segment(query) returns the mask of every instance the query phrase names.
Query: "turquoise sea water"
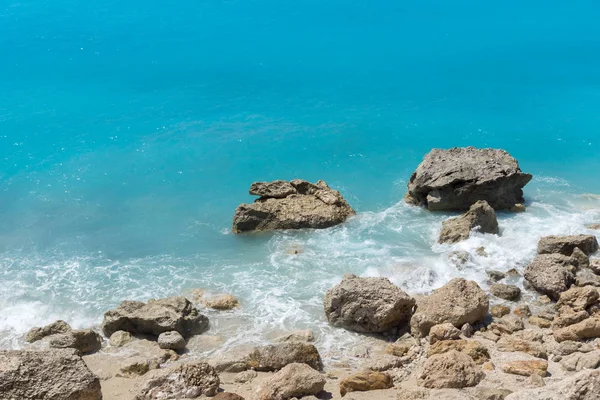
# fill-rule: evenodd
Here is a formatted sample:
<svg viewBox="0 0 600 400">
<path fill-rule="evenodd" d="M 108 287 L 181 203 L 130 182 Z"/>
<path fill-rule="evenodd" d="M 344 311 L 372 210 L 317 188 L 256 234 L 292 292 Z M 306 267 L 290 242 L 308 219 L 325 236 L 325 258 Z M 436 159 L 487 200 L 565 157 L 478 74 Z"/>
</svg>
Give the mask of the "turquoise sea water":
<svg viewBox="0 0 600 400">
<path fill-rule="evenodd" d="M 322 294 L 346 273 L 387 276 L 411 293 L 427 291 L 454 276 L 467 276 L 485 285 L 485 268 L 521 268 L 531 258 L 538 238 L 544 234 L 586 232 L 585 223 L 600 222 L 600 199 L 582 194 L 600 192 L 600 4 L 596 1 L 508 1 L 496 4 L 474 1 L 408 1 L 344 2 L 339 0 L 181 1 L 171 4 L 155 1 L 105 2 L 1 0 L 0 4 L 0 348 L 19 347 L 28 328 L 62 318 L 76 326 L 98 325 L 104 311 L 125 299 L 142 299 L 179 294 L 195 288 L 234 293 L 242 299 L 243 308 L 231 314 L 210 314 L 213 332 L 230 344 L 267 340 L 271 331 L 310 327 L 318 333 L 319 346 L 328 349 L 354 337 L 327 327 L 322 312 Z M 518 215 L 501 214 L 502 237 L 477 236 L 452 248 L 434 244 L 440 222 L 450 214 L 431 214 L 401 203 L 407 179 L 429 148 L 467 145 L 505 148 L 536 178 L 526 189 L 529 213 Z M 251 181 L 294 178 L 323 179 L 342 192 L 358 212 L 356 219 L 328 231 L 264 234 L 238 237 L 229 233 L 232 214 L 238 203 L 252 201 L 247 191 Z M 446 258 L 455 249 L 473 250 L 484 244 L 491 257 L 476 257 L 466 270 L 457 270 Z M 302 248 L 301 255 L 289 255 L 289 248 Z"/>
</svg>

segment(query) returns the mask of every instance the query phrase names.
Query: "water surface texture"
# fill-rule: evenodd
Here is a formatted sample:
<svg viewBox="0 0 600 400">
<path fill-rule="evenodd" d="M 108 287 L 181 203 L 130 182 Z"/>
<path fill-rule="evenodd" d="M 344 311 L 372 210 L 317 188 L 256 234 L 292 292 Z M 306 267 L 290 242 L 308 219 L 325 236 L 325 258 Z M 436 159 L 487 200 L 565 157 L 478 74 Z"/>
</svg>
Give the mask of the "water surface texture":
<svg viewBox="0 0 600 400">
<path fill-rule="evenodd" d="M 440 286 L 452 277 L 465 276 L 485 286 L 485 269 L 521 269 L 531 259 L 540 235 L 590 232 L 584 225 L 600 222 L 600 198 L 589 194 L 600 193 L 600 4 L 596 1 L 446 1 L 237 0 L 90 2 L 68 0 L 0 1 L 0 348 L 18 348 L 27 329 L 61 318 L 78 327 L 100 324 L 103 312 L 125 299 L 145 299 L 185 293 L 195 288 L 234 293 L 244 305 L 233 313 L 210 313 L 212 332 L 230 344 L 265 342 L 273 332 L 309 327 L 317 332 L 319 348 L 332 350 L 354 340 L 356 335 L 329 328 L 322 312 L 323 293 L 346 273 L 388 277 L 413 295 Z M 452 247 L 435 244 L 441 221 L 452 214 L 433 214 L 402 203 L 408 177 L 431 147 L 467 146 L 504 148 L 519 159 L 522 168 L 536 177 L 526 188 L 527 214 L 499 214 L 502 236 L 478 235 Z M 252 200 L 246 191 L 253 180 L 292 179 L 324 180 L 343 193 L 359 214 L 346 224 L 328 230 L 235 236 L 229 232 L 235 206 Z M 446 260 L 452 250 L 473 250 L 484 245 L 490 257 L 477 256 L 461 271 Z"/>
</svg>

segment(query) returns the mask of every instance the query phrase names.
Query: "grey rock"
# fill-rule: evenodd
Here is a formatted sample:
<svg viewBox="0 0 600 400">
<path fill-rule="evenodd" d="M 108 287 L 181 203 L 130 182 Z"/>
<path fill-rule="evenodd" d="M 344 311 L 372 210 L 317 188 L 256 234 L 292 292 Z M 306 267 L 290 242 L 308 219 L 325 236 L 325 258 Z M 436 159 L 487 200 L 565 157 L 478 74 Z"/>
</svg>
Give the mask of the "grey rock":
<svg viewBox="0 0 600 400">
<path fill-rule="evenodd" d="M 109 344 L 114 347 L 120 347 L 124 346 L 132 341 L 133 341 L 133 337 L 130 332 L 120 331 L 116 331 L 110 336 L 109 340 Z"/>
<path fill-rule="evenodd" d="M 524 274 L 525 278 L 531 285 L 537 291 L 547 295 L 552 299 L 557 300 L 560 294 L 568 289 L 574 283 L 575 279 L 574 272 L 577 268 L 577 262 L 574 258 L 558 254 L 542 254 L 537 256 L 526 268 Z"/>
<path fill-rule="evenodd" d="M 512 391 L 505 389 L 494 388 L 486 387 L 477 387 L 474 393 L 477 400 L 504 400 L 508 395 L 512 393 Z"/>
<path fill-rule="evenodd" d="M 571 236 L 549 236 L 541 238 L 538 244 L 538 254 L 561 254 L 567 256 L 571 256 L 575 248 L 578 248 L 588 256 L 598 251 L 599 246 L 595 235 L 573 235 Z"/>
<path fill-rule="evenodd" d="M 155 375 L 149 378 L 135 398 L 135 400 L 181 399 L 188 398 L 195 398 L 203 395 L 211 397 L 216 395 L 220 384 L 220 380 L 215 370 L 208 364 L 201 362 L 191 362 L 186 364 L 164 369 L 157 370 Z"/>
<path fill-rule="evenodd" d="M 516 160 L 503 150 L 485 149 L 478 149 L 471 147 L 446 150 L 435 149 L 428 153 L 411 177 L 408 186 L 407 201 L 414 204 L 421 204 L 433 211 L 440 210 L 465 210 L 479 200 L 485 200 L 495 209 L 509 209 L 515 205 L 524 202 L 522 188 L 531 180 L 532 176 L 522 172 Z"/>
<path fill-rule="evenodd" d="M 101 349 L 102 345 L 102 339 L 99 334 L 90 329 L 84 330 L 73 330 L 65 333 L 53 335 L 49 337 L 49 346 L 52 348 L 71 348 L 76 350 L 80 354 L 85 354 L 95 352 Z"/>
<path fill-rule="evenodd" d="M 504 400 L 563 400 L 567 399 L 572 400 L 595 400 L 600 398 L 600 371 L 596 370 L 585 370 L 571 377 L 559 381 L 541 388 L 530 389 L 516 392 L 507 396 Z"/>
<path fill-rule="evenodd" d="M 578 247 L 576 247 L 573 251 L 571 255 L 571 257 L 575 258 L 578 262 L 579 269 L 580 268 L 588 268 L 590 265 L 590 257 L 586 254 Z"/>
<path fill-rule="evenodd" d="M 589 306 L 598 302 L 599 296 L 598 290 L 595 287 L 588 286 L 584 287 L 573 287 L 561 294 L 557 304 L 559 307 L 563 306 L 567 306 L 576 311 L 585 310 Z"/>
<path fill-rule="evenodd" d="M 164 332 L 177 331 L 185 338 L 202 333 L 208 329 L 208 318 L 200 313 L 186 297 L 171 297 L 166 299 L 150 300 L 146 303 L 135 301 L 124 301 L 117 308 L 107 311 L 104 315 L 104 320 L 102 324 L 102 329 L 105 335 L 110 337 L 115 332 L 120 330 L 129 332 L 133 334 L 147 334 L 157 336 Z"/>
<path fill-rule="evenodd" d="M 257 347 L 249 354 L 246 363 L 247 367 L 260 371 L 277 371 L 289 364 L 296 363 L 304 363 L 316 370 L 321 370 L 323 366 L 319 352 L 313 344 L 302 342 L 285 342 L 272 345 Z"/>
<path fill-rule="evenodd" d="M 49 336 L 68 332 L 72 329 L 69 324 L 62 320 L 58 320 L 43 327 L 36 327 L 31 329 L 27 334 L 25 338 L 25 342 L 32 343 L 41 340 L 46 337 Z"/>
<path fill-rule="evenodd" d="M 501 298 L 505 300 L 514 301 L 520 297 L 521 291 L 518 287 L 514 285 L 500 284 L 492 284 L 489 289 L 491 294 L 497 297 Z"/>
<path fill-rule="evenodd" d="M 382 333 L 407 324 L 415 304 L 415 300 L 385 278 L 363 278 L 352 275 L 345 275 L 341 283 L 333 288 L 327 291 L 324 301 L 325 316 L 332 325 L 363 333 Z"/>
<path fill-rule="evenodd" d="M 171 331 L 167 332 L 161 333 L 158 337 L 157 343 L 161 349 L 182 350 L 186 347 L 186 341 L 184 337 L 176 331 Z"/>
<path fill-rule="evenodd" d="M 500 336 L 504 334 L 510 334 L 524 329 L 524 324 L 522 319 L 513 314 L 507 315 L 501 318 L 496 320 L 489 325 L 488 330 L 497 335 Z"/>
<path fill-rule="evenodd" d="M 307 228 L 322 229 L 341 224 L 356 213 L 338 191 L 330 189 L 325 182 L 319 181 L 316 185 L 302 180 L 292 180 L 289 186 L 283 184 L 279 181 L 269 183 L 253 184 L 251 188 L 251 194 L 266 194 L 251 204 L 241 204 L 235 211 L 232 229 L 234 233 L 239 233 L 253 231 L 265 231 L 283 229 L 298 229 Z M 291 193 L 283 197 L 273 197 L 274 195 L 281 196 L 286 193 Z M 292 194 L 290 187 L 294 188 L 296 192 Z"/>
<path fill-rule="evenodd" d="M 0 351 L 0 398 L 10 400 L 101 400 L 102 396 L 99 378 L 90 371 L 76 351 L 72 349 L 53 349 L 41 351 Z"/>
<path fill-rule="evenodd" d="M 443 221 L 439 239 L 439 243 L 447 243 L 451 244 L 468 239 L 473 229 L 483 233 L 497 234 L 499 231 L 498 223 L 494 209 L 488 205 L 487 201 L 478 201 L 470 207 L 469 211 L 461 216 Z"/>
<path fill-rule="evenodd" d="M 491 281 L 496 282 L 497 282 L 505 278 L 506 276 L 506 274 L 500 271 L 492 270 L 487 270 L 486 273 Z"/>
<path fill-rule="evenodd" d="M 460 339 L 461 333 L 455 326 L 450 323 L 442 323 L 444 324 L 435 325 L 430 329 L 429 336 L 429 340 L 431 344 L 432 344 L 438 341 L 447 340 L 453 340 Z"/>
<path fill-rule="evenodd" d="M 466 323 L 473 324 L 482 320 L 488 313 L 489 305 L 489 301 L 485 293 L 475 282 L 466 280 L 461 278 L 455 278 L 442 287 L 433 291 L 431 295 L 419 298 L 416 311 L 410 321 L 411 331 L 415 337 L 423 337 L 427 336 L 431 327 L 435 325 L 448 322 L 459 328 Z"/>
<path fill-rule="evenodd" d="M 574 353 L 564 357 L 560 362 L 561 366 L 567 371 L 576 371 L 578 372 L 584 369 L 593 369 L 597 368 L 600 364 L 600 352 L 596 351 L 595 352 L 583 353 Z"/>
<path fill-rule="evenodd" d="M 258 392 L 257 400 L 288 400 L 297 397 L 299 398 L 304 396 L 315 395 L 321 392 L 325 386 L 326 380 L 323 375 L 306 365 L 295 363 L 287 366 L 275 374 L 262 384 Z"/>
<path fill-rule="evenodd" d="M 252 370 L 246 370 L 248 371 L 243 371 L 239 373 L 235 376 L 234 381 L 237 383 L 246 383 L 250 382 L 256 378 L 257 376 L 258 378 L 258 374 L 256 371 Z"/>
</svg>

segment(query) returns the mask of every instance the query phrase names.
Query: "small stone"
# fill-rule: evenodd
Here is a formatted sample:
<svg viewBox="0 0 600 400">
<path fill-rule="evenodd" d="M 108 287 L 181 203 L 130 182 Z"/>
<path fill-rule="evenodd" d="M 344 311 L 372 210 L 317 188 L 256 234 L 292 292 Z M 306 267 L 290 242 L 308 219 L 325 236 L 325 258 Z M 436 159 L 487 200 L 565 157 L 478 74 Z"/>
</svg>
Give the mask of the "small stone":
<svg viewBox="0 0 600 400">
<path fill-rule="evenodd" d="M 530 316 L 531 316 L 531 311 L 528 305 L 524 304 L 520 305 L 518 305 L 513 311 L 513 313 L 521 318 L 526 318 Z"/>
<path fill-rule="evenodd" d="M 203 396 L 212 397 L 216 395 L 219 389 L 220 381 L 218 374 L 209 364 L 195 361 L 166 368 L 156 371 L 151 378 L 147 380 L 138 394 L 135 398 L 137 400 L 181 399 L 188 398 L 197 398 Z"/>
<path fill-rule="evenodd" d="M 489 329 L 495 334 L 499 336 L 503 334 L 511 334 L 517 331 L 524 329 L 524 325 L 522 320 L 518 316 L 511 314 L 503 317 L 493 322 L 489 325 Z"/>
<path fill-rule="evenodd" d="M 428 349 L 427 357 L 431 357 L 438 354 L 443 354 L 452 351 L 457 351 L 467 355 L 472 358 L 475 363 L 480 365 L 490 360 L 490 356 L 486 347 L 474 340 L 446 340 L 437 342 Z"/>
<path fill-rule="evenodd" d="M 476 254 L 482 257 L 488 257 L 488 254 L 485 248 L 486 247 L 481 246 L 476 249 Z"/>
<path fill-rule="evenodd" d="M 161 349 L 182 350 L 186 347 L 186 340 L 176 331 L 172 331 L 168 332 L 161 333 L 158 337 L 158 344 Z"/>
<path fill-rule="evenodd" d="M 397 341 L 393 343 L 388 346 L 386 351 L 387 353 L 397 357 L 402 357 L 406 355 L 410 350 L 419 345 L 419 343 L 416 339 L 409 335 L 405 335 L 397 340 Z"/>
<path fill-rule="evenodd" d="M 449 262 L 454 265 L 457 269 L 462 270 L 464 269 L 465 265 L 472 261 L 472 257 L 471 257 L 470 253 L 469 253 L 465 251 L 454 251 L 449 254 L 448 257 Z"/>
<path fill-rule="evenodd" d="M 388 389 L 393 387 L 393 380 L 391 376 L 385 373 L 372 371 L 365 371 L 350 376 L 344 379 L 340 383 L 340 393 L 342 397 L 351 392 L 356 392 L 358 391 L 363 392 L 367 391 Z"/>
<path fill-rule="evenodd" d="M 545 382 L 542 376 L 534 374 L 527 378 L 527 383 L 529 386 L 536 387 L 541 387 L 545 386 Z"/>
<path fill-rule="evenodd" d="M 551 326 L 551 322 L 543 318 L 542 318 L 535 316 L 531 316 L 533 317 L 529 317 L 528 322 L 531 324 L 538 326 L 542 328 L 548 328 Z"/>
<path fill-rule="evenodd" d="M 600 352 L 594 351 L 596 352 L 584 353 L 574 353 L 570 355 L 564 357 L 560 362 L 563 368 L 568 371 L 576 371 L 578 372 L 584 369 L 596 369 L 600 364 Z"/>
<path fill-rule="evenodd" d="M 544 378 L 547 374 L 548 365 L 547 361 L 541 360 L 528 360 L 526 361 L 515 361 L 504 364 L 503 371 L 506 373 L 524 376 L 538 375 Z"/>
<path fill-rule="evenodd" d="M 521 213 L 526 211 L 526 207 L 523 204 L 517 203 L 510 208 L 509 211 L 515 213 Z"/>
<path fill-rule="evenodd" d="M 49 347 L 54 348 L 71 348 L 76 350 L 81 355 L 95 352 L 100 350 L 102 346 L 102 337 L 94 331 L 90 329 L 83 330 L 72 330 L 65 333 L 53 335 L 49 336 Z"/>
<path fill-rule="evenodd" d="M 495 365 L 490 361 L 489 361 L 482 364 L 482 369 L 489 371 L 491 371 L 495 370 Z"/>
<path fill-rule="evenodd" d="M 121 365 L 117 376 L 131 378 L 144 375 L 151 369 L 155 369 L 159 368 L 159 365 L 153 364 L 149 360 L 137 357 L 131 359 L 125 360 Z"/>
<path fill-rule="evenodd" d="M 226 311 L 231 310 L 239 306 L 240 304 L 239 300 L 231 294 L 222 294 L 210 298 L 205 301 L 205 305 L 209 308 L 221 311 Z"/>
<path fill-rule="evenodd" d="M 477 331 L 476 333 L 475 331 L 475 336 L 478 336 L 491 341 L 496 342 L 499 340 L 500 336 L 490 331 Z"/>
<path fill-rule="evenodd" d="M 500 284 L 494 284 L 489 287 L 491 293 L 495 296 L 501 298 L 505 300 L 514 301 L 520 297 L 521 291 L 518 287 L 514 285 Z"/>
<path fill-rule="evenodd" d="M 580 248 L 576 247 L 571 255 L 571 256 L 577 260 L 579 265 L 577 266 L 581 269 L 590 267 L 590 259 L 589 255 L 585 254 Z"/>
<path fill-rule="evenodd" d="M 516 269 L 514 268 L 510 268 L 506 273 L 507 276 L 513 277 L 517 277 L 521 276 L 520 272 Z"/>
<path fill-rule="evenodd" d="M 465 323 L 461 328 L 461 332 L 464 336 L 468 338 L 472 337 L 474 333 L 474 329 L 472 325 L 468 323 Z"/>
<path fill-rule="evenodd" d="M 589 268 L 596 274 L 600 274 L 600 259 L 592 259 L 594 260 L 590 260 L 590 263 Z"/>
<path fill-rule="evenodd" d="M 561 294 L 557 304 L 559 307 L 566 306 L 571 307 L 573 310 L 578 311 L 585 310 L 589 306 L 597 302 L 600 296 L 597 289 L 590 286 L 584 287 L 573 287 Z"/>
<path fill-rule="evenodd" d="M 505 278 L 506 276 L 506 274 L 500 271 L 494 270 L 487 270 L 486 273 L 491 281 L 496 282 L 497 282 Z"/>
<path fill-rule="evenodd" d="M 213 400 L 245 400 L 243 397 L 237 394 L 228 392 L 221 392 L 216 395 L 216 396 L 211 399 Z"/>
<path fill-rule="evenodd" d="M 32 343 L 41 340 L 46 337 L 52 335 L 66 333 L 72 330 L 72 328 L 65 321 L 61 320 L 56 321 L 43 327 L 37 327 L 30 329 L 25 338 L 25 342 Z"/>
<path fill-rule="evenodd" d="M 545 295 L 540 295 L 537 300 L 541 303 L 544 304 L 548 304 L 552 302 L 552 300 L 549 296 Z"/>
<path fill-rule="evenodd" d="M 257 371 L 252 370 L 249 370 L 238 373 L 234 378 L 234 381 L 238 383 L 246 383 L 250 382 L 255 379 L 258 375 Z"/>
<path fill-rule="evenodd" d="M 517 337 L 513 335 L 507 336 L 506 335 L 501 337 L 497 344 L 497 350 L 503 352 L 521 352 L 526 353 L 539 358 L 547 359 L 547 355 L 545 350 L 542 344 L 538 342 L 525 340 L 521 338 Z"/>
<path fill-rule="evenodd" d="M 561 342 L 567 340 L 571 340 L 576 341 L 600 337 L 600 320 L 595 318 L 589 318 L 587 319 L 572 325 L 563 328 L 555 329 L 553 333 L 556 341 Z"/>
<path fill-rule="evenodd" d="M 114 347 L 121 347 L 132 341 L 133 341 L 133 337 L 129 332 L 123 331 L 116 331 L 111 335 L 109 340 L 109 344 Z"/>
<path fill-rule="evenodd" d="M 433 326 L 430 330 L 429 335 L 430 343 L 432 344 L 438 341 L 445 340 L 449 340 L 460 339 L 461 332 L 453 325 L 449 323 L 443 323 L 445 324 L 440 324 Z"/>
<path fill-rule="evenodd" d="M 490 308 L 490 313 L 493 317 L 498 318 L 500 318 L 510 313 L 510 309 L 508 306 L 502 305 L 495 305 Z"/>
</svg>

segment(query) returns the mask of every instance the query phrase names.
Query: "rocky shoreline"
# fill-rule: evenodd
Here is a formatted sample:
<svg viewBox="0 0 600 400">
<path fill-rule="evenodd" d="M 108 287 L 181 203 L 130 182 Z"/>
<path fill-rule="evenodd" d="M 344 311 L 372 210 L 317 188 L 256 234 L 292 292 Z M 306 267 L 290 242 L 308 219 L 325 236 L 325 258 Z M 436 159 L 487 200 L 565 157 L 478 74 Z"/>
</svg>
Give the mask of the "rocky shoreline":
<svg viewBox="0 0 600 400">
<path fill-rule="evenodd" d="M 232 294 L 208 296 L 201 292 L 144 302 L 124 300 L 118 307 L 106 311 L 100 329 L 72 329 L 64 320 L 31 329 L 24 339 L 30 344 L 24 350 L 0 351 L 0 399 L 138 400 L 199 398 L 264 400 L 317 399 L 425 400 L 430 399 L 517 400 L 600 399 L 600 268 L 599 247 L 596 235 L 583 234 L 541 237 L 536 255 L 522 270 L 502 271 L 488 270 L 488 291 L 483 290 L 476 282 L 458 277 L 424 296 L 407 293 L 387 279 L 347 275 L 323 295 L 323 314 L 331 326 L 362 335 L 361 349 L 342 349 L 343 357 L 331 357 L 320 349 L 313 331 L 294 331 L 273 339 L 272 343 L 249 348 L 240 347 L 204 357 L 187 350 L 192 342 L 203 348 L 217 347 L 206 333 L 210 322 L 203 309 L 225 312 L 243 306 Z M 494 211 L 501 209 L 524 212 L 522 188 L 531 179 L 505 151 L 469 149 L 435 150 L 426 157 L 409 182 L 407 202 L 434 210 L 467 210 L 463 215 L 444 221 L 438 242 L 452 244 L 467 239 L 473 231 L 494 235 L 502 234 Z M 290 181 L 254 183 L 249 192 L 261 197 L 252 205 L 241 205 L 235 213 L 233 231 L 237 233 L 275 229 L 326 228 L 342 222 L 356 214 L 343 197 L 324 182 Z M 471 254 L 454 251 L 456 265 L 464 264 Z"/>
</svg>

